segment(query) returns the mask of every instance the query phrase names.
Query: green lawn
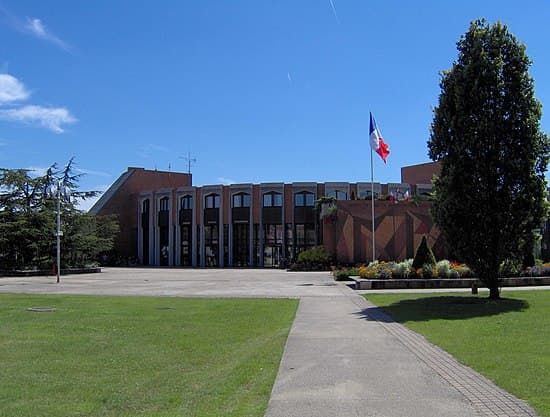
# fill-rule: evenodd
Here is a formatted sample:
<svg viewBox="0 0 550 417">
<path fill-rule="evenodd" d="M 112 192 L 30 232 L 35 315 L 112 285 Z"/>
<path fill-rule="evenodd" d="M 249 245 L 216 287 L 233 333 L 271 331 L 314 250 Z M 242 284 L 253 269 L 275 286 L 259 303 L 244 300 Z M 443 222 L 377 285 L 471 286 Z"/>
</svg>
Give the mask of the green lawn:
<svg viewBox="0 0 550 417">
<path fill-rule="evenodd" d="M 197 299 L 136 297 L 49 296 L 0 294 L 0 416 L 26 416 L 263 416 L 267 405 L 286 339 L 297 308 L 297 300 L 255 299 Z M 48 313 L 29 312 L 26 308 L 52 306 L 58 310 Z"/>
<path fill-rule="evenodd" d="M 507 299 L 498 302 L 488 301 L 485 293 L 478 297 L 464 294 L 369 294 L 367 298 L 413 330 L 422 334 L 433 343 L 438 345 L 456 357 L 460 361 L 482 373 L 501 387 L 530 403 L 543 416 L 550 417 L 550 290 L 543 291 L 505 291 L 501 296 Z"/>
</svg>

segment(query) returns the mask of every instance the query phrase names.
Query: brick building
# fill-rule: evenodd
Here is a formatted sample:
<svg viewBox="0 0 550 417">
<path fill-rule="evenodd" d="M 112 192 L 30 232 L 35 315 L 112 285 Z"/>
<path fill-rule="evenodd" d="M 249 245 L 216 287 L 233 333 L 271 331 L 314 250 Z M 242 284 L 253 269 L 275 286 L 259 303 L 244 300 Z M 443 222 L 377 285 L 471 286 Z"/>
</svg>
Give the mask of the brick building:
<svg viewBox="0 0 550 417">
<path fill-rule="evenodd" d="M 140 168 L 128 168 L 89 211 L 95 215 L 118 214 L 121 229 L 115 244 L 115 251 L 122 257 L 143 265 L 209 267 L 277 267 L 307 248 L 322 244 L 340 261 L 359 262 L 369 259 L 368 252 L 370 207 L 371 183 L 317 182 L 273 183 L 193 186 L 190 174 L 147 170 Z M 410 214 L 396 214 L 405 204 L 398 205 L 376 200 L 376 216 L 377 252 L 384 257 L 398 259 L 411 253 L 416 244 L 417 235 L 428 229 L 437 243 L 438 234 L 433 227 L 426 203 L 410 210 Z M 375 195 L 392 195 L 397 200 L 403 200 L 408 196 L 427 193 L 431 190 L 431 178 L 439 169 L 437 162 L 402 168 L 402 178 L 411 182 L 374 184 Z M 338 201 L 338 222 L 328 225 L 320 220 L 314 202 L 322 196 L 333 197 Z M 406 234 L 412 231 L 412 237 Z"/>
<path fill-rule="evenodd" d="M 92 207 L 90 213 L 98 215 L 116 215 L 118 219 L 120 230 L 115 240 L 115 252 L 124 259 L 137 259 L 136 244 L 138 237 L 138 229 L 137 206 L 140 199 L 140 194 L 145 190 L 159 190 L 191 185 L 192 179 L 191 174 L 146 170 L 142 168 L 129 167 L 110 187 Z"/>
</svg>

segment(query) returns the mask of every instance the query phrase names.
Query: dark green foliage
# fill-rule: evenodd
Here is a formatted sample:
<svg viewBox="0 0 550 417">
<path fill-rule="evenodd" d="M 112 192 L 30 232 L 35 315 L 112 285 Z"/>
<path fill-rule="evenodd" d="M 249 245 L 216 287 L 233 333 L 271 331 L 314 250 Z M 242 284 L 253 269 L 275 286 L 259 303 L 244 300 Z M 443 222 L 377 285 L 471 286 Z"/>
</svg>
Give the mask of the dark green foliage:
<svg viewBox="0 0 550 417">
<path fill-rule="evenodd" d="M 296 263 L 292 265 L 291 270 L 328 270 L 330 266 L 331 262 L 331 257 L 325 250 L 323 246 L 317 246 L 306 250 L 298 254 Z"/>
<path fill-rule="evenodd" d="M 416 270 L 425 266 L 423 265 L 432 265 L 432 266 L 436 264 L 436 260 L 431 248 L 428 247 L 426 236 L 423 236 L 422 240 L 416 252 L 413 262 L 412 267 Z"/>
<path fill-rule="evenodd" d="M 93 191 L 79 191 L 77 187 L 80 175 L 73 175 L 73 159 L 63 169 L 58 170 L 56 164 L 52 165 L 43 176 L 34 176 L 26 169 L 8 169 L 0 168 L 0 269 L 8 270 L 19 269 L 43 269 L 50 270 L 55 262 L 56 246 L 54 235 L 56 228 L 56 203 L 47 191 L 60 182 L 70 192 L 71 200 L 61 199 L 61 229 L 64 234 L 61 239 L 62 268 L 84 266 L 96 261 L 97 255 L 112 248 L 114 236 L 119 228 L 116 221 L 111 217 L 100 218 L 84 213 L 77 209 L 77 201 L 98 195 Z"/>
<path fill-rule="evenodd" d="M 358 276 L 360 275 L 359 270 L 358 268 L 352 268 L 350 269 L 345 269 L 337 270 L 333 272 L 334 278 L 337 282 L 338 281 L 348 280 L 350 276 Z"/>
<path fill-rule="evenodd" d="M 533 230 L 540 227 L 547 214 L 545 199 L 546 189 L 545 173 L 549 154 L 549 138 L 540 129 L 541 105 L 534 96 L 534 83 L 528 72 L 530 61 L 525 52 L 525 47 L 510 33 L 505 25 L 499 23 L 489 26 L 483 19 L 472 23 L 468 31 L 458 43 L 458 59 L 451 69 L 442 73 L 439 105 L 435 108 L 429 143 L 429 155 L 433 160 L 441 162 L 441 174 L 436 180 L 432 213 L 452 253 L 469 265 L 490 290 L 490 298 L 499 298 L 498 283 L 499 266 L 506 259 L 516 259 L 525 253 L 524 247 L 532 241 Z"/>
</svg>

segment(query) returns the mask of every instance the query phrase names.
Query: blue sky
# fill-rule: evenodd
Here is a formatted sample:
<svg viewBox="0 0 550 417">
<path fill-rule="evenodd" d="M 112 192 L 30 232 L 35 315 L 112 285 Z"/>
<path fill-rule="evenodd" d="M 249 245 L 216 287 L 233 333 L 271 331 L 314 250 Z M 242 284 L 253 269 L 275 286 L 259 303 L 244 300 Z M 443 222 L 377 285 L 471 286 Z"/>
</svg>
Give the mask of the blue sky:
<svg viewBox="0 0 550 417">
<path fill-rule="evenodd" d="M 197 160 L 192 169 L 195 185 L 235 182 L 302 181 L 365 181 L 370 180 L 369 111 L 373 112 L 383 136 L 391 150 L 387 165 L 375 157 L 375 181 L 399 182 L 401 166 L 428 162 L 426 140 L 439 92 L 439 71 L 449 68 L 456 57 L 456 43 L 473 19 L 484 17 L 491 23 L 501 20 L 527 47 L 538 100 L 550 106 L 549 1 L 366 1 L 362 0 L 268 1 L 60 1 L 0 0 L 0 167 L 42 169 L 54 162 L 63 164 L 74 156 L 82 177 L 82 189 L 105 189 L 129 166 L 185 172 L 188 151 Z M 543 116 L 542 129 L 549 133 L 549 116 Z"/>
</svg>

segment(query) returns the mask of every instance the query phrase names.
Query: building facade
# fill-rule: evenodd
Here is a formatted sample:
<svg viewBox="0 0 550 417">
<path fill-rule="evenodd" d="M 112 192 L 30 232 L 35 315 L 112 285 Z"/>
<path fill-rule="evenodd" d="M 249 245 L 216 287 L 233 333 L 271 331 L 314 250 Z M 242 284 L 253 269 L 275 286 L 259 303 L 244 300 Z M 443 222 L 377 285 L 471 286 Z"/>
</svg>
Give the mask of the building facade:
<svg viewBox="0 0 550 417">
<path fill-rule="evenodd" d="M 199 267 L 281 267 L 295 259 L 304 250 L 324 243 L 324 225 L 315 206 L 317 200 L 322 197 L 332 197 L 339 201 L 370 199 L 371 183 L 328 182 L 324 183 L 308 182 L 244 184 L 192 186 L 190 174 L 145 170 L 141 168 L 129 168 L 126 172 L 115 182 L 90 211 L 96 215 L 117 214 L 122 227 L 115 243 L 115 250 L 130 263 L 155 266 Z M 374 184 L 374 195 L 392 195 L 397 201 L 414 194 L 428 192 L 431 186 L 426 178 L 431 177 L 424 164 L 418 177 L 423 181 L 421 185 L 406 183 Z M 337 257 L 341 254 L 327 242 L 326 247 Z M 325 231 L 333 242 L 335 231 Z"/>
</svg>

